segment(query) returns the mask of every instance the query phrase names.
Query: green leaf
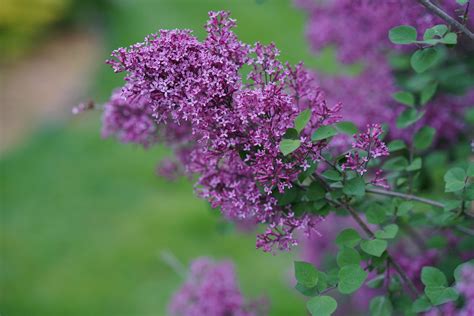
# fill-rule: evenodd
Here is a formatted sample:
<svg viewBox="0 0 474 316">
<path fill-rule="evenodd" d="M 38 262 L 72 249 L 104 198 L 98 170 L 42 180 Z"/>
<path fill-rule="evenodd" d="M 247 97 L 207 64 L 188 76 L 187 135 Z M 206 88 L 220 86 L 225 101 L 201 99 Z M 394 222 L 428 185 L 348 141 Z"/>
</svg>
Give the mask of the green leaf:
<svg viewBox="0 0 474 316">
<path fill-rule="evenodd" d="M 298 139 L 282 139 L 282 140 L 280 143 L 280 150 L 285 156 L 293 152 L 299 148 L 301 144 L 300 140 Z"/>
<path fill-rule="evenodd" d="M 466 173 L 467 176 L 470 177 L 474 177 L 474 163 L 469 163 Z"/>
<path fill-rule="evenodd" d="M 410 59 L 410 63 L 412 67 L 417 73 L 421 73 L 425 71 L 434 65 L 441 57 L 437 50 L 433 48 L 426 48 L 424 49 L 420 49 L 415 52 Z"/>
<path fill-rule="evenodd" d="M 339 181 L 342 180 L 342 176 L 338 171 L 331 169 L 329 169 L 322 173 L 322 176 L 327 179 L 335 181 Z"/>
<path fill-rule="evenodd" d="M 452 32 L 450 32 L 443 37 L 440 42 L 444 44 L 452 45 L 457 44 L 457 34 Z"/>
<path fill-rule="evenodd" d="M 467 4 L 466 3 L 470 0 L 456 0 L 457 3 L 461 5 Z"/>
<path fill-rule="evenodd" d="M 363 240 L 360 245 L 362 250 L 368 254 L 373 256 L 380 257 L 386 249 L 388 244 L 387 241 L 379 239 L 373 239 L 371 240 Z"/>
<path fill-rule="evenodd" d="M 341 267 L 345 266 L 346 265 L 351 265 L 355 264 L 359 266 L 361 258 L 359 252 L 353 248 L 352 248 L 345 246 L 338 252 L 337 257 L 337 264 Z"/>
<path fill-rule="evenodd" d="M 326 191 L 322 184 L 318 182 L 312 182 L 309 186 L 305 194 L 309 201 L 317 201 L 322 199 L 325 197 Z"/>
<path fill-rule="evenodd" d="M 295 286 L 295 289 L 299 292 L 305 296 L 309 296 L 310 297 L 318 295 L 319 291 L 319 290 L 318 286 L 316 286 L 309 288 L 299 283 L 298 282 Z"/>
<path fill-rule="evenodd" d="M 293 188 L 286 189 L 283 193 L 280 193 L 277 189 L 273 194 L 278 201 L 278 205 L 281 206 L 287 205 L 293 203 L 298 197 L 299 191 L 300 190 L 295 187 L 291 187 Z"/>
<path fill-rule="evenodd" d="M 308 301 L 306 306 L 307 306 L 308 311 L 314 316 L 330 316 L 337 308 L 337 304 L 336 300 L 329 296 L 319 296 L 313 298 Z"/>
<path fill-rule="evenodd" d="M 351 196 L 357 196 L 359 197 L 364 195 L 365 193 L 365 183 L 363 178 L 361 177 L 357 177 L 347 181 L 343 188 L 343 192 L 348 195 Z"/>
<path fill-rule="evenodd" d="M 367 221 L 372 224 L 379 224 L 385 221 L 386 217 L 385 209 L 380 205 L 376 203 L 374 203 L 368 207 L 366 214 Z"/>
<path fill-rule="evenodd" d="M 423 117 L 425 112 L 423 111 L 417 111 L 416 109 L 411 108 L 404 110 L 398 117 L 396 123 L 397 128 L 405 128 L 413 124 Z"/>
<path fill-rule="evenodd" d="M 285 139 L 292 139 L 296 140 L 299 139 L 299 133 L 296 129 L 292 128 L 288 128 L 285 133 L 283 137 Z"/>
<path fill-rule="evenodd" d="M 425 105 L 428 101 L 430 101 L 436 92 L 438 87 L 438 82 L 435 81 L 426 85 L 421 92 L 420 101 L 421 105 Z"/>
<path fill-rule="evenodd" d="M 311 109 L 306 109 L 299 114 L 294 121 L 294 125 L 296 130 L 299 132 L 300 132 L 305 128 L 311 117 L 312 112 Z"/>
<path fill-rule="evenodd" d="M 385 162 L 382 168 L 383 170 L 392 171 L 401 171 L 405 169 L 408 165 L 408 160 L 404 157 L 400 156 L 389 159 Z"/>
<path fill-rule="evenodd" d="M 361 287 L 368 275 L 368 273 L 362 269 L 359 265 L 346 265 L 341 268 L 338 275 L 339 277 L 338 289 L 340 293 L 345 294 L 350 294 L 354 292 Z"/>
<path fill-rule="evenodd" d="M 447 286 L 447 280 L 443 272 L 435 267 L 425 266 L 422 270 L 421 277 L 422 283 L 426 286 Z"/>
<path fill-rule="evenodd" d="M 435 36 L 440 37 L 440 38 L 444 36 L 448 30 L 448 28 L 447 26 L 443 24 L 439 24 L 427 29 L 424 34 L 423 39 L 426 40 L 435 38 Z"/>
<path fill-rule="evenodd" d="M 311 264 L 306 262 L 300 261 L 295 261 L 294 264 L 295 273 L 295 277 L 298 282 L 299 283 L 308 288 L 311 288 L 317 285 L 318 279 L 318 272 L 316 268 Z"/>
<path fill-rule="evenodd" d="M 340 247 L 346 246 L 349 247 L 354 247 L 360 242 L 361 238 L 358 232 L 355 230 L 351 228 L 347 228 L 347 229 L 342 230 L 338 235 L 336 239 L 336 244 Z"/>
<path fill-rule="evenodd" d="M 421 169 L 422 165 L 422 161 L 421 157 L 418 157 L 414 159 L 410 165 L 406 167 L 406 171 L 416 171 Z"/>
<path fill-rule="evenodd" d="M 412 309 L 413 312 L 418 313 L 424 312 L 429 310 L 432 308 L 432 304 L 429 301 L 425 296 L 423 296 L 415 301 L 413 304 Z"/>
<path fill-rule="evenodd" d="M 398 102 L 408 106 L 414 106 L 415 104 L 415 98 L 413 94 L 409 92 L 405 91 L 398 91 L 393 94 L 392 97 Z"/>
<path fill-rule="evenodd" d="M 407 214 L 410 210 L 412 210 L 414 206 L 414 203 L 410 201 L 402 201 L 398 207 L 397 213 L 399 216 L 403 216 Z"/>
<path fill-rule="evenodd" d="M 312 141 L 318 141 L 323 140 L 336 135 L 337 134 L 337 130 L 333 126 L 329 125 L 325 126 L 322 126 L 320 127 L 313 133 L 312 137 Z"/>
<path fill-rule="evenodd" d="M 425 294 L 434 305 L 438 305 L 443 304 L 447 302 L 456 300 L 459 296 L 458 292 L 453 288 L 441 286 L 427 286 L 425 289 Z"/>
<path fill-rule="evenodd" d="M 388 144 L 388 148 L 390 152 L 393 152 L 406 148 L 406 145 L 404 141 L 402 140 L 394 140 L 389 143 Z"/>
<path fill-rule="evenodd" d="M 375 236 L 378 238 L 383 239 L 394 239 L 397 234 L 399 229 L 397 225 L 395 224 L 392 224 L 388 225 L 382 229 L 375 232 Z"/>
<path fill-rule="evenodd" d="M 429 126 L 423 126 L 415 135 L 413 141 L 414 147 L 419 150 L 423 150 L 427 149 L 432 143 L 437 130 Z"/>
<path fill-rule="evenodd" d="M 457 167 L 451 169 L 446 173 L 444 177 L 445 183 L 445 192 L 454 192 L 462 190 L 465 187 L 466 183 L 466 176 L 467 176 L 465 172 L 462 168 Z"/>
<path fill-rule="evenodd" d="M 373 316 L 388 316 L 392 315 L 393 309 L 392 305 L 390 301 L 387 297 L 383 296 L 377 296 L 372 299 L 370 303 L 370 315 Z"/>
<path fill-rule="evenodd" d="M 366 282 L 366 285 L 370 288 L 380 288 L 383 284 L 383 280 L 385 279 L 385 275 L 383 274 L 381 274 Z"/>
<path fill-rule="evenodd" d="M 335 124 L 337 130 L 342 133 L 350 135 L 353 135 L 357 133 L 358 131 L 357 126 L 353 123 L 349 121 L 343 121 Z"/>
<path fill-rule="evenodd" d="M 417 41 L 417 32 L 415 28 L 411 26 L 406 25 L 402 25 L 392 28 L 389 32 L 389 38 L 392 43 L 397 44 L 409 44 Z"/>
</svg>

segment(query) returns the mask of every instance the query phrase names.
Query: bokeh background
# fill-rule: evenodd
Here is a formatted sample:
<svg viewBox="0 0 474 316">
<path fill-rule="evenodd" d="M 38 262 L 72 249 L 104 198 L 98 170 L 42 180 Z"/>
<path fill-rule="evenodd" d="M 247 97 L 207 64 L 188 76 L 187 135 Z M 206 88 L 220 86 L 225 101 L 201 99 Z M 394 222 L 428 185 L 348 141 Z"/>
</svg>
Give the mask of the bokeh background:
<svg viewBox="0 0 474 316">
<path fill-rule="evenodd" d="M 292 254 L 271 255 L 255 250 L 254 234 L 247 235 L 233 230 L 204 202 L 194 197 L 192 184 L 183 178 L 171 184 L 155 175 L 156 164 L 170 153 L 164 148 L 148 150 L 132 145 L 123 145 L 111 139 L 105 140 L 100 137 L 100 110 L 72 116 L 71 109 L 81 101 L 105 101 L 113 88 L 121 85 L 121 80 L 104 62 L 112 49 L 141 41 L 145 35 L 163 28 L 191 28 L 201 38 L 208 10 L 231 10 L 238 23 L 237 33 L 244 42 L 275 42 L 282 52 L 281 59 L 295 63 L 301 60 L 321 72 L 351 71 L 337 66 L 331 48 L 316 56 L 311 54 L 304 38 L 304 14 L 293 7 L 291 0 L 2 0 L 0 7 L 1 78 L 0 111 L 0 196 L 1 218 L 0 314 L 4 316 L 31 315 L 166 315 L 167 302 L 180 283 L 180 278 L 162 258 L 163 253 L 170 253 L 184 264 L 201 255 L 234 260 L 243 292 L 250 297 L 265 295 L 271 300 L 271 315 L 305 315 L 303 299 L 291 286 Z"/>
</svg>

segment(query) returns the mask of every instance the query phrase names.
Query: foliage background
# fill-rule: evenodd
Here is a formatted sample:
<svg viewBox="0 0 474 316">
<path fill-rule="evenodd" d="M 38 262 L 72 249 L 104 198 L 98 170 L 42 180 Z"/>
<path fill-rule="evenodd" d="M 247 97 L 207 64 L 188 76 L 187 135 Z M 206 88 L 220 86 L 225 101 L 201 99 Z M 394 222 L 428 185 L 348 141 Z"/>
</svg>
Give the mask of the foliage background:
<svg viewBox="0 0 474 316">
<path fill-rule="evenodd" d="M 102 140 L 100 136 L 100 113 L 88 113 L 77 118 L 69 115 L 73 102 L 63 104 L 63 115 L 35 121 L 33 134 L 2 150 L 0 161 L 0 190 L 1 224 L 0 313 L 8 315 L 165 315 L 167 302 L 181 279 L 159 256 L 164 251 L 169 251 L 184 263 L 199 255 L 233 259 L 245 294 L 249 296 L 267 295 L 272 303 L 271 315 L 304 315 L 303 299 L 291 287 L 291 255 L 281 254 L 275 257 L 254 249 L 254 237 L 233 232 L 229 234 L 206 203 L 194 197 L 191 183 L 184 178 L 172 184 L 154 175 L 156 162 L 170 153 L 164 147 L 147 151 L 132 145 L 124 146 L 113 140 Z M 23 51 L 32 56 L 45 38 L 59 30 L 67 33 L 69 29 L 81 29 L 99 36 L 104 60 L 112 49 L 142 40 L 145 35 L 161 28 L 191 28 L 200 36 L 209 10 L 229 9 L 238 21 L 237 33 L 244 42 L 275 42 L 282 52 L 281 58 L 294 63 L 301 60 L 323 72 L 342 71 L 336 64 L 330 49 L 317 58 L 310 53 L 304 38 L 304 14 L 293 8 L 291 1 L 275 0 L 175 0 L 65 1 L 63 6 L 54 1 L 58 17 L 36 24 L 30 34 L 19 36 L 13 26 L 28 18 L 24 11 L 40 0 L 11 2 L 13 6 L 22 4 L 21 10 L 1 11 L 16 23 L 2 27 L 2 39 L 14 46 L 12 55 L 21 60 Z M 93 76 L 87 79 L 88 90 L 82 95 L 104 102 L 113 88 L 120 85 L 120 79 L 104 64 L 98 63 Z M 44 93 L 55 93 L 54 87 Z M 42 99 L 42 94 L 31 96 Z M 33 93 L 23 89 L 24 94 Z"/>
</svg>

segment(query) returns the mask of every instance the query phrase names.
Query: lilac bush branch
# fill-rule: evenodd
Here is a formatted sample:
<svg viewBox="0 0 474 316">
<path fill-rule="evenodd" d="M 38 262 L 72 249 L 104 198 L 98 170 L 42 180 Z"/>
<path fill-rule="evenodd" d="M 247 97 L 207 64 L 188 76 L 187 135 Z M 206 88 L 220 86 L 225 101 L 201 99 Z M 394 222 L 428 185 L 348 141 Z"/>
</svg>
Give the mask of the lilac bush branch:
<svg viewBox="0 0 474 316">
<path fill-rule="evenodd" d="M 456 20 L 440 8 L 428 0 L 418 0 L 419 2 L 431 12 L 439 17 L 448 23 L 448 24 L 457 29 L 463 33 L 470 39 L 474 41 L 474 33 L 469 30 L 466 26 Z"/>
<path fill-rule="evenodd" d="M 396 197 L 402 198 L 402 199 L 415 201 L 419 202 L 440 208 L 445 208 L 444 204 L 436 201 L 425 198 L 419 197 L 414 195 L 408 194 L 392 191 L 382 189 L 374 188 L 367 188 L 366 191 L 370 193 L 381 195 Z"/>
</svg>

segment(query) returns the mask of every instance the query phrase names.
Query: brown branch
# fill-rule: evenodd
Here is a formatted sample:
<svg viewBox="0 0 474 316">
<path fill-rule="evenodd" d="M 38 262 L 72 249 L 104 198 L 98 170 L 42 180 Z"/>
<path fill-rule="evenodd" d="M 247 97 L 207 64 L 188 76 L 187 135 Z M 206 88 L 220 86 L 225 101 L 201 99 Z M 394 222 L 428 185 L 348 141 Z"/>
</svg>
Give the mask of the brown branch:
<svg viewBox="0 0 474 316">
<path fill-rule="evenodd" d="M 457 29 L 463 33 L 470 39 L 474 41 L 474 33 L 473 33 L 464 25 L 452 17 L 440 8 L 434 4 L 429 0 L 418 0 L 418 2 L 424 6 L 428 10 L 442 19 L 446 22 L 451 26 Z"/>
<path fill-rule="evenodd" d="M 419 202 L 433 206 L 441 208 L 442 208 L 446 207 L 442 203 L 432 200 L 420 197 L 414 195 L 397 192 L 374 188 L 366 188 L 366 191 L 370 193 L 388 196 L 397 197 L 407 200 L 410 200 Z"/>
<path fill-rule="evenodd" d="M 333 203 L 349 212 L 350 214 L 362 229 L 370 238 L 374 238 L 375 236 L 371 229 L 369 228 L 358 214 L 356 210 L 346 203 L 340 203 L 336 201 L 331 200 Z M 421 294 L 412 281 L 405 272 L 395 260 L 387 251 L 387 259 L 410 289 L 416 296 L 420 296 Z"/>
</svg>

